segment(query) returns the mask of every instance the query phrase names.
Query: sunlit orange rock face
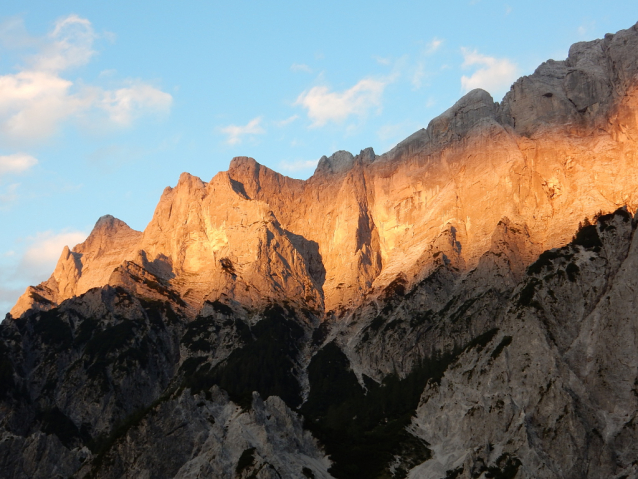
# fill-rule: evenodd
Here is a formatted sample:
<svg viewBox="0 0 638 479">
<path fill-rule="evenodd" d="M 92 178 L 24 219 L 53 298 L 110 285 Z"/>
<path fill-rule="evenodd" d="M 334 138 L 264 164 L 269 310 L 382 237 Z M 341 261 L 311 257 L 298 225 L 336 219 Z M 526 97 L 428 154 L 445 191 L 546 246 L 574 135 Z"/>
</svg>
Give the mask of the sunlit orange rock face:
<svg viewBox="0 0 638 479">
<path fill-rule="evenodd" d="M 510 261 L 516 274 L 541 251 L 567 243 L 583 219 L 627 205 L 633 211 L 638 205 L 638 33 L 635 27 L 597 41 L 574 44 L 566 61 L 544 63 L 531 75 L 518 80 L 499 105 L 483 90 L 473 90 L 431 123 L 379 157 L 369 148 L 354 156 L 344 151 L 321 159 L 314 175 L 305 182 L 285 177 L 244 156 L 233 159 L 227 172 L 219 172 L 208 184 L 184 172 L 176 187 L 165 189 L 150 223 L 142 234 L 111 217 L 101 218 L 87 240 L 70 251 L 65 249 L 51 278 L 37 287 L 30 287 L 10 312 L 15 318 L 30 308 L 46 309 L 92 288 L 107 284 L 125 286 L 151 297 L 173 295 L 186 314 L 195 315 L 205 301 L 234 301 L 253 309 L 272 301 L 288 301 L 321 314 L 351 309 L 402 274 L 409 283 L 423 277 L 440 254 L 461 271 L 470 271 L 490 247 L 495 229 L 501 220 L 526 238 L 526 248 Z"/>
</svg>

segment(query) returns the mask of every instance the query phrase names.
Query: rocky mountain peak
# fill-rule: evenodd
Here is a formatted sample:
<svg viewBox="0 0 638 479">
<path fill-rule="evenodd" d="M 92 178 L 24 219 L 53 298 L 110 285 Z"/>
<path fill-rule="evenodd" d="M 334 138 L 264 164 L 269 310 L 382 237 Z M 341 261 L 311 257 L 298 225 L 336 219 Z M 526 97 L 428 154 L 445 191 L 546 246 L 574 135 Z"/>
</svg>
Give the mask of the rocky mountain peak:
<svg viewBox="0 0 638 479">
<path fill-rule="evenodd" d="M 567 61 L 547 61 L 532 74 L 518 80 L 499 105 L 482 89 L 472 90 L 437 118 L 379 158 L 370 147 L 355 155 L 342 150 L 321 159 L 314 174 L 307 182 L 286 177 L 247 157 L 234 157 L 227 172 L 220 172 L 209 183 L 183 172 L 176 187 L 165 189 L 151 222 L 142 235 L 112 217 L 101 218 L 89 238 L 72 251 L 80 255 L 76 286 L 49 283 L 41 295 L 56 303 L 77 293 L 106 284 L 119 261 L 139 261 L 139 251 L 144 251 L 150 264 L 162 255 L 174 269 L 171 282 L 178 291 L 192 291 L 189 303 L 195 312 L 206 298 L 230 289 L 239 295 L 237 285 L 249 280 L 264 287 L 262 292 L 246 296 L 251 304 L 259 294 L 280 297 L 306 284 L 313 297 L 322 296 L 327 312 L 356 305 L 372 291 L 383 289 L 400 271 L 415 279 L 430 248 L 437 248 L 437 237 L 452 228 L 460 248 L 458 264 L 471 270 L 490 247 L 493 232 L 503 216 L 528 231 L 530 244 L 554 247 L 566 242 L 583 216 L 637 203 L 633 169 L 616 158 L 633 158 L 627 128 L 635 128 L 636 86 L 627 82 L 636 74 L 634 45 L 638 45 L 638 32 L 633 28 L 598 41 L 575 44 Z M 275 279 L 261 263 L 268 258 L 281 266 L 281 279 Z M 234 266 L 234 275 L 226 276 L 220 261 L 227 257 Z M 297 277 L 288 283 L 292 270 Z"/>
<path fill-rule="evenodd" d="M 341 174 L 350 171 L 355 164 L 368 165 L 374 162 L 376 158 L 374 151 L 371 147 L 363 149 L 357 156 L 352 155 L 350 152 L 342 150 L 336 152 L 329 157 L 323 156 L 319 161 L 316 169 L 314 175 L 319 176 L 325 174 Z"/>
<path fill-rule="evenodd" d="M 200 190 L 206 187 L 206 183 L 198 177 L 186 172 L 181 173 L 177 184 L 175 188 L 178 189 L 185 189 L 189 191 L 196 190 Z"/>
<path fill-rule="evenodd" d="M 633 213 L 638 207 L 638 31 L 635 27 L 596 41 L 576 44 L 565 61 L 549 61 L 516 82 L 499 105 L 484 90 L 473 90 L 429 124 L 378 158 L 370 148 L 355 156 L 342 150 L 321 159 L 313 176 L 305 181 L 285 177 L 247 157 L 237 157 L 208 183 L 184 172 L 175 188 L 166 188 L 143 234 L 111 216 L 102 217 L 84 243 L 64 250 L 50 279 L 28 289 L 0 327 L 0 475 L 19 478 L 209 477 L 278 479 L 441 478 L 638 478 L 638 332 L 638 221 Z"/>
<path fill-rule="evenodd" d="M 80 250 L 88 250 L 94 242 L 106 237 L 111 238 L 126 235 L 140 235 L 141 233 L 136 231 L 131 228 L 123 221 L 110 215 L 104 215 L 98 219 L 91 232 L 85 241 L 77 246 Z"/>
<path fill-rule="evenodd" d="M 241 171 L 251 172 L 252 175 L 258 175 L 259 170 L 261 166 L 256 160 L 250 157 L 239 156 L 232 159 L 229 165 L 228 173 L 233 176 Z"/>
<path fill-rule="evenodd" d="M 336 174 L 348 171 L 352 166 L 354 162 L 354 157 L 349 151 L 339 150 L 329 157 L 322 156 L 318 163 L 315 174 L 327 174 L 331 173 Z"/>
<path fill-rule="evenodd" d="M 465 95 L 450 108 L 445 112 L 431 121 L 428 126 L 427 130 L 430 140 L 437 146 L 441 146 L 449 141 L 463 137 L 479 122 L 485 119 L 494 119 L 496 116 L 497 106 L 492 97 L 487 91 L 480 89 L 474 89 Z"/>
</svg>

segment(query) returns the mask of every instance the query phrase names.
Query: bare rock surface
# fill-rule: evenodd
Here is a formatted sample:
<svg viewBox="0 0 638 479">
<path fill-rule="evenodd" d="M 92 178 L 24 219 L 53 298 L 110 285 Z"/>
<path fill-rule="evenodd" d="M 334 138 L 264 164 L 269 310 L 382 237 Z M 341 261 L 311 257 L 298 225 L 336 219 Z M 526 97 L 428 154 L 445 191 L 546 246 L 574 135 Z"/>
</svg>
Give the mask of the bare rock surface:
<svg viewBox="0 0 638 479">
<path fill-rule="evenodd" d="M 330 312 L 358 306 L 373 289 L 388 286 L 397 271 L 418 273 L 415 263 L 443 231 L 453 228 L 467 269 L 472 269 L 490 246 L 492 232 L 503 216 L 529 230 L 530 240 L 542 250 L 563 245 L 583 218 L 626 205 L 633 209 L 638 207 L 636 149 L 638 100 L 635 57 L 638 35 L 634 27 L 597 41 L 574 44 L 566 61 L 546 61 L 531 75 L 519 79 L 499 105 L 484 90 L 472 90 L 448 110 L 381 157 L 368 148 L 356 156 L 342 150 L 320 160 L 315 174 L 305 182 L 285 177 L 244 156 L 233 159 L 228 172 L 219 173 L 208 183 L 184 173 L 176 187 L 166 189 L 144 234 L 130 230 L 124 223 L 108 216 L 100 220 L 90 238 L 71 253 L 64 251 L 52 279 L 27 291 L 11 312 L 15 317 L 30 308 L 43 309 L 108 282 L 111 273 L 123 260 L 132 260 L 143 250 L 151 263 L 161 256 L 172 269 L 167 277 L 195 314 L 206 299 L 225 295 L 248 305 L 269 299 L 312 298 L 312 307 Z"/>
<path fill-rule="evenodd" d="M 519 79 L 499 104 L 485 90 L 473 90 L 428 125 L 381 156 L 368 148 L 355 155 L 341 150 L 320 160 L 314 175 L 305 181 L 288 178 L 244 156 L 207 182 L 184 172 L 175 187 L 165 188 L 149 225 L 140 233 L 110 215 L 100 218 L 86 242 L 63 250 L 52 276 L 40 285 L 29 287 L 0 326 L 0 478 L 218 477 L 223 478 L 433 478 L 638 478 L 638 302 L 638 247 L 636 211 L 638 204 L 638 26 L 598 40 L 573 45 L 566 60 L 544 62 L 533 74 Z"/>
</svg>

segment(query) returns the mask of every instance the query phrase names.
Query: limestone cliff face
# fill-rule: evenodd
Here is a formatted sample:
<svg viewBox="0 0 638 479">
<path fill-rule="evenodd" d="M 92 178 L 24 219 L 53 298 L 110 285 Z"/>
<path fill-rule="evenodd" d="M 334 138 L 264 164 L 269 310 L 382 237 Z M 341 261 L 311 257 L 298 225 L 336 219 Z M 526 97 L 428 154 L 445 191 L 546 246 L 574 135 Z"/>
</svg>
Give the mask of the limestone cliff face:
<svg viewBox="0 0 638 479">
<path fill-rule="evenodd" d="M 142 234 L 130 228 L 123 222 L 111 216 L 107 215 L 100 218 L 88 238 L 82 243 L 74 247 L 72 251 L 65 247 L 62 252 L 52 276 L 46 281 L 35 287 L 29 287 L 11 311 L 12 316 L 17 317 L 28 309 L 45 310 L 58 305 L 64 300 L 84 293 L 97 286 L 106 285 L 113 271 L 136 250 L 136 246 Z"/>
<path fill-rule="evenodd" d="M 102 217 L 85 243 L 64 250 L 50 280 L 29 289 L 0 326 L 0 478 L 218 477 L 232 479 L 315 479 L 638 478 L 638 304 L 635 293 L 638 288 L 638 157 L 638 27 L 573 46 L 567 61 L 543 63 L 534 74 L 518 80 L 499 105 L 484 91 L 474 90 L 424 128 L 379 157 L 369 148 L 356 156 L 342 150 L 320 160 L 314 175 L 306 181 L 290 179 L 242 156 L 207 183 L 184 172 L 176 186 L 165 190 L 145 232 L 136 232 L 114 217 Z"/>
<path fill-rule="evenodd" d="M 321 159 L 314 175 L 306 181 L 287 178 L 245 157 L 234 158 L 227 172 L 219 173 L 208 184 L 185 173 L 175 188 L 167 188 L 145 233 L 133 232 L 117 219 L 100 220 L 90 238 L 71 252 L 64 251 L 52 279 L 27 291 L 11 312 L 14 317 L 32 307 L 41 309 L 109 282 L 113 270 L 125 259 L 141 265 L 140 253 L 149 264 L 162 265 L 162 277 L 181 295 L 193 315 L 207 299 L 225 297 L 250 307 L 270 299 L 305 300 L 316 310 L 341 311 L 357 306 L 368 293 L 381 290 L 401 272 L 412 282 L 423 269 L 423 255 L 441 235 L 451 232 L 459 250 L 460 268 L 472 269 L 488 249 L 496 226 L 504 217 L 528 229 L 534 253 L 564 244 L 582 218 L 623 206 L 638 207 L 638 159 L 635 154 L 638 138 L 638 86 L 635 53 L 638 43 L 636 27 L 602 39 L 573 45 L 566 61 L 547 61 L 531 75 L 519 79 L 499 105 L 483 90 L 473 90 L 442 115 L 381 157 L 368 148 L 356 156 L 344 151 Z"/>
</svg>

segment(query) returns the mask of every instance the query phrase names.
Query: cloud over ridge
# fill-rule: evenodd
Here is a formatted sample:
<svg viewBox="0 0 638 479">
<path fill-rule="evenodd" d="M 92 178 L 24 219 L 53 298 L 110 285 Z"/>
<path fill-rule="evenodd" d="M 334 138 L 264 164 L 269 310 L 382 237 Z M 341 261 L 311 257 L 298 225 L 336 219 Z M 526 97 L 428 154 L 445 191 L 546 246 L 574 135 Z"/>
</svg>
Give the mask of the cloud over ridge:
<svg viewBox="0 0 638 479">
<path fill-rule="evenodd" d="M 327 86 L 316 86 L 300 94 L 296 100 L 295 105 L 301 106 L 307 110 L 307 115 L 312 121 L 312 127 L 320 127 L 329 122 L 341 123 L 351 116 L 363 117 L 373 108 L 381 106 L 381 97 L 389 81 L 370 78 L 364 78 L 352 87 L 342 92 L 331 91 Z"/>
<path fill-rule="evenodd" d="M 220 130 L 223 134 L 227 135 L 227 143 L 230 145 L 235 145 L 241 143 L 241 142 L 245 136 L 257 135 L 265 133 L 264 129 L 261 125 L 262 117 L 256 117 L 248 122 L 246 125 L 236 125 L 232 124 L 222 128 Z"/>
<path fill-rule="evenodd" d="M 519 71 L 518 66 L 507 58 L 496 58 L 481 54 L 474 50 L 470 50 L 466 48 L 462 48 L 461 50 L 464 57 L 463 68 L 479 67 L 475 72 L 469 76 L 463 75 L 461 79 L 461 84 L 463 92 L 467 92 L 477 88 L 481 88 L 486 90 L 493 94 L 509 87 L 514 80 L 518 77 Z"/>
</svg>

